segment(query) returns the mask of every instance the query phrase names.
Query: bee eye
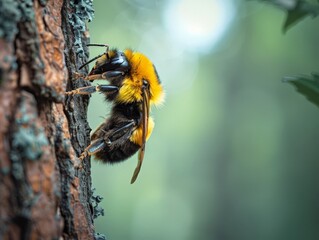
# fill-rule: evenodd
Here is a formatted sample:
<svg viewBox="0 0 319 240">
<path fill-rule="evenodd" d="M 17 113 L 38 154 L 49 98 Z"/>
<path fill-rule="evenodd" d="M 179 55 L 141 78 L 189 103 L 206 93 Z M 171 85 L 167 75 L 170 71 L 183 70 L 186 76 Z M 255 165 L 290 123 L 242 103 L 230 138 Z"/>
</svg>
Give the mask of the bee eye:
<svg viewBox="0 0 319 240">
<path fill-rule="evenodd" d="M 147 80 L 143 80 L 143 86 L 146 87 L 149 85 L 148 81 Z"/>
</svg>

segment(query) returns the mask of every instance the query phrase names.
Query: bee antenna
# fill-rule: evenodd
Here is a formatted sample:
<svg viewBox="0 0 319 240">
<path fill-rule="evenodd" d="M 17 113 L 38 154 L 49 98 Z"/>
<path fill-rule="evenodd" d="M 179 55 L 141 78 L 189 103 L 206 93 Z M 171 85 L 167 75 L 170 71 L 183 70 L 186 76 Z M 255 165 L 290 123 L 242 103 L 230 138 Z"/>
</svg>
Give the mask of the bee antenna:
<svg viewBox="0 0 319 240">
<path fill-rule="evenodd" d="M 109 45 L 107 44 L 87 44 L 87 46 L 95 46 L 102 47 L 106 47 L 106 54 L 108 60 L 109 58 L 109 54 L 108 53 L 109 49 Z"/>
<path fill-rule="evenodd" d="M 105 44 L 87 44 L 87 46 L 95 46 L 102 47 L 106 47 L 106 51 L 105 53 L 108 60 L 109 58 L 109 53 L 108 55 L 109 45 Z M 96 57 L 90 60 L 79 67 L 79 70 L 83 68 L 83 67 L 87 65 L 93 61 L 104 55 L 105 54 L 101 54 Z"/>
<path fill-rule="evenodd" d="M 83 68 L 85 66 L 97 59 L 104 55 L 106 53 L 102 53 L 104 54 L 101 54 L 97 56 L 85 63 L 79 67 L 79 70 Z"/>
<path fill-rule="evenodd" d="M 109 47 L 109 45 L 107 44 L 87 44 L 87 46 L 95 46 L 102 47 L 106 47 L 106 51 L 108 51 Z"/>
</svg>

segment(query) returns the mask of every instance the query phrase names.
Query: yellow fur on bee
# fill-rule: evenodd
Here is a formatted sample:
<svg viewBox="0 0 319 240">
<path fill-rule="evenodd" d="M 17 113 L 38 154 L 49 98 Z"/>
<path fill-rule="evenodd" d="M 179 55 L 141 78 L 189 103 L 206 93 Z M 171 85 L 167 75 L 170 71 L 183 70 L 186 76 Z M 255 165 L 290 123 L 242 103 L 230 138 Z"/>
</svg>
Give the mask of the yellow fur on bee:
<svg viewBox="0 0 319 240">
<path fill-rule="evenodd" d="M 130 138 L 130 141 L 140 146 L 142 146 L 142 125 L 135 130 L 134 130 Z M 148 123 L 148 129 L 146 137 L 146 141 L 149 138 L 153 130 L 155 124 L 152 118 L 150 117 L 149 116 Z"/>
<path fill-rule="evenodd" d="M 104 64 L 105 64 L 105 63 L 107 60 L 106 54 L 103 54 L 102 56 L 97 59 L 93 68 L 94 69 L 98 68 L 99 67 Z"/>
<path fill-rule="evenodd" d="M 162 103 L 164 96 L 163 88 L 162 87 L 155 71 L 155 69 L 152 63 L 146 56 L 141 53 L 137 52 L 127 49 L 124 53 L 131 66 L 131 71 L 129 75 L 123 80 L 123 84 L 120 89 L 117 101 L 126 103 L 137 102 L 142 101 L 142 90 L 143 80 L 148 81 L 150 86 L 150 104 L 156 105 Z"/>
</svg>

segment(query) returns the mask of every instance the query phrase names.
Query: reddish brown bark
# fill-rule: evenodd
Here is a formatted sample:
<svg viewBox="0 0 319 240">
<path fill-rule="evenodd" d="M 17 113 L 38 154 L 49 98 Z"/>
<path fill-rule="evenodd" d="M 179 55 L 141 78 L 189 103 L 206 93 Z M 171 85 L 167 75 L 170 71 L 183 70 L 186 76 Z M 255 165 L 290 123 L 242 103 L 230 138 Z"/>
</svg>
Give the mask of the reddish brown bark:
<svg viewBox="0 0 319 240">
<path fill-rule="evenodd" d="M 88 143 L 90 130 L 86 120 L 86 109 L 88 102 L 88 98 L 79 97 L 71 99 L 65 99 L 66 86 L 77 87 L 87 83 L 79 81 L 73 83 L 69 81 L 69 75 L 84 61 L 85 57 L 81 44 L 87 40 L 87 33 L 84 27 L 80 32 L 77 28 L 82 22 L 71 22 L 78 17 L 85 21 L 85 9 L 79 13 L 75 11 L 78 6 L 71 0 L 36 0 L 22 1 L 3 1 L 4 8 L 13 18 L 0 19 L 10 25 L 0 25 L 0 30 L 5 34 L 0 35 L 0 218 L 0 239 L 57 239 L 61 237 L 68 239 L 94 239 L 93 215 L 90 203 L 91 191 L 90 164 L 87 159 L 83 163 L 83 169 L 78 170 L 74 167 L 77 157 Z M 82 1 L 77 1 L 79 6 Z M 9 30 L 13 27 L 13 33 Z"/>
</svg>

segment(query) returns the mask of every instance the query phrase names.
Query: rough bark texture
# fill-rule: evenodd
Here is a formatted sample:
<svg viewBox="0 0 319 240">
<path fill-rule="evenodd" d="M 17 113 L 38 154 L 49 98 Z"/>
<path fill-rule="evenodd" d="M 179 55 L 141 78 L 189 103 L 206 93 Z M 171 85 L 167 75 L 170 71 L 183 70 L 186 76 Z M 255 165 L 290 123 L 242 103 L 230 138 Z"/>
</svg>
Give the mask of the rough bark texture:
<svg viewBox="0 0 319 240">
<path fill-rule="evenodd" d="M 93 214 L 90 169 L 90 163 L 88 159 L 83 162 L 82 169 L 75 168 L 77 157 L 89 142 L 89 135 L 90 129 L 86 120 L 86 112 L 88 101 L 88 97 L 79 97 L 65 98 L 64 93 L 67 89 L 79 87 L 87 84 L 82 81 L 70 81 L 71 75 L 86 59 L 87 49 L 82 47 L 88 40 L 88 34 L 84 23 L 92 17 L 93 11 L 90 1 L 76 0 L 1 0 L 0 5 L 0 197 L 0 239 L 77 239 L 94 239 Z"/>
</svg>

